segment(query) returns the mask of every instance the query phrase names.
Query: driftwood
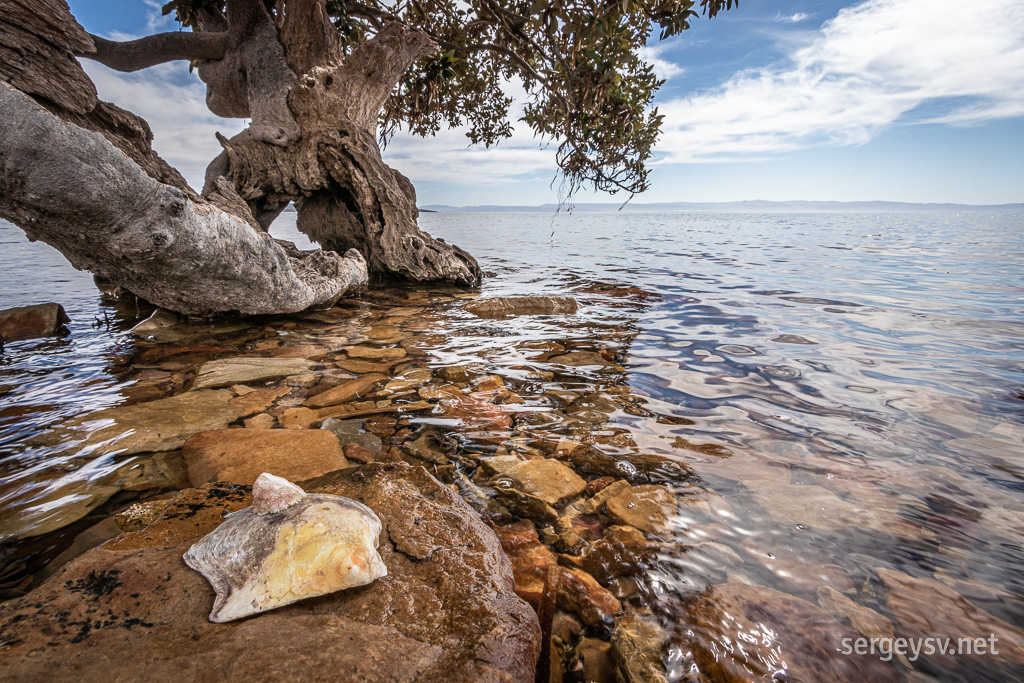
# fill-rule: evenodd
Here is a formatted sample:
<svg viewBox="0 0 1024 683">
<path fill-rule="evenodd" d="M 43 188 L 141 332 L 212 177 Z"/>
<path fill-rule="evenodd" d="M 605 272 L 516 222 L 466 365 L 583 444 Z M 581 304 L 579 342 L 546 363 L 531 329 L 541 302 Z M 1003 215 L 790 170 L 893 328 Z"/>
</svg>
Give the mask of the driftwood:
<svg viewBox="0 0 1024 683">
<path fill-rule="evenodd" d="M 374 273 L 477 285 L 481 271 L 470 254 L 418 230 L 415 192 L 409 180 L 383 162 L 376 139 L 377 117 L 387 97 L 412 63 L 437 48 L 425 34 L 391 23 L 345 57 L 321 0 L 280 0 L 277 24 L 259 0 L 226 0 L 226 15 L 202 15 L 191 32 L 162 34 L 122 43 L 90 35 L 77 24 L 63 0 L 0 0 L 0 175 L 0 216 L 60 250 L 76 268 L 86 269 L 157 305 L 187 314 L 290 312 L 329 304 Z M 220 137 L 224 151 L 210 164 L 201 195 L 152 150 L 149 125 L 131 113 L 101 100 L 75 57 L 95 60 L 124 72 L 176 60 L 194 61 L 207 88 L 207 105 L 219 116 L 252 118 L 249 128 L 229 140 Z M 301 253 L 272 239 L 265 230 L 290 201 L 297 207 L 299 228 L 324 248 Z"/>
</svg>

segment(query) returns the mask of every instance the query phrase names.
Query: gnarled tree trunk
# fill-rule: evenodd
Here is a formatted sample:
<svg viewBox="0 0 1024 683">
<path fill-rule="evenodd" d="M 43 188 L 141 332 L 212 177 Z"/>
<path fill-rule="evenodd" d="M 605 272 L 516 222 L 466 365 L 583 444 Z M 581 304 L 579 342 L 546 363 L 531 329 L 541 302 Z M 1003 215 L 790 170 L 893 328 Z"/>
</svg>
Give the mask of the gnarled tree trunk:
<svg viewBox="0 0 1024 683">
<path fill-rule="evenodd" d="M 351 288 L 367 281 L 367 271 L 419 280 L 445 280 L 467 285 L 478 285 L 481 271 L 470 254 L 418 230 L 414 190 L 409 180 L 383 162 L 376 139 L 377 118 L 383 104 L 411 63 L 437 48 L 426 35 L 392 23 L 346 57 L 320 0 L 280 1 L 276 24 L 259 0 L 226 0 L 226 16 L 203 15 L 193 33 L 164 34 L 117 44 L 83 32 L 62 0 L 0 0 L 0 78 L 0 197 L 0 215 L 62 251 L 76 267 L 89 270 L 158 305 L 188 314 L 290 312 L 331 303 Z M 116 69 L 129 71 L 176 59 L 198 60 L 210 110 L 223 116 L 252 118 L 251 126 L 230 140 L 220 138 L 224 152 L 210 164 L 201 196 L 152 151 L 149 127 L 138 117 L 97 99 L 94 86 L 71 55 L 90 57 Z M 299 228 L 324 248 L 301 253 L 272 239 L 265 230 L 289 201 L 296 204 Z"/>
</svg>

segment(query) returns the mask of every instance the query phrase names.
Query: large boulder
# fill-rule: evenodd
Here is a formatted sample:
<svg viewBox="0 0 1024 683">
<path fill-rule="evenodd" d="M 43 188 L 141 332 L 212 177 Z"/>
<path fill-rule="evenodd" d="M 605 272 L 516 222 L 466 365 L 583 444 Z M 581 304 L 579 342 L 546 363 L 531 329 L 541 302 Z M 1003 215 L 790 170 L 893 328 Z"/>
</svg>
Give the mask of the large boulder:
<svg viewBox="0 0 1024 683">
<path fill-rule="evenodd" d="M 55 303 L 48 303 L 0 310 L 0 343 L 42 337 L 57 334 L 62 331 L 70 320 L 62 306 Z"/>
<path fill-rule="evenodd" d="M 208 620 L 214 594 L 206 580 L 183 564 L 182 554 L 200 537 L 217 527 L 225 514 L 251 504 L 249 488 L 222 484 L 182 491 L 158 520 L 142 530 L 120 536 L 74 560 L 63 571 L 26 596 L 0 605 L 3 678 L 28 682 L 139 680 L 210 681 L 297 681 L 324 680 L 395 681 L 532 681 L 540 647 L 540 632 L 535 612 L 516 595 L 511 566 L 494 534 L 459 496 L 436 481 L 423 468 L 387 462 L 336 472 L 300 484 L 306 491 L 339 494 L 361 501 L 375 511 L 384 523 L 379 550 L 389 573 L 370 585 L 308 600 L 235 622 L 215 625 Z"/>
</svg>

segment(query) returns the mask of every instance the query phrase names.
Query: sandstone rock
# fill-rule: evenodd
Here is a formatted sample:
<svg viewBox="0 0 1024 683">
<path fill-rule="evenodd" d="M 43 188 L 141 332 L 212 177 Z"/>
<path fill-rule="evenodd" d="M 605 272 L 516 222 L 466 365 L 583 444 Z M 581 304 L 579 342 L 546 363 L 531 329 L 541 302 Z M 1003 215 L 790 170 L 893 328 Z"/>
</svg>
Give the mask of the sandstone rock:
<svg viewBox="0 0 1024 683">
<path fill-rule="evenodd" d="M 120 531 L 127 532 L 139 531 L 158 519 L 171 503 L 171 499 L 162 499 L 149 501 L 134 503 L 124 510 L 118 513 L 112 518 Z"/>
<path fill-rule="evenodd" d="M 227 481 L 238 484 L 250 485 L 261 473 L 266 472 L 294 481 L 305 479 L 348 467 L 340 443 L 331 433 L 321 430 L 268 430 L 228 429 L 201 433 L 189 439 L 182 449 L 188 467 L 189 479 L 194 486 L 216 481 Z"/>
<path fill-rule="evenodd" d="M 320 417 L 318 411 L 303 407 L 296 407 L 284 409 L 278 420 L 281 426 L 286 429 L 309 429 L 311 426 L 320 421 Z"/>
<path fill-rule="evenodd" d="M 122 531 L 114 518 L 108 517 L 97 523 L 76 536 L 72 544 L 63 552 L 51 561 L 35 575 L 35 580 L 41 582 L 53 575 L 68 563 L 86 552 L 119 535 Z"/>
<path fill-rule="evenodd" d="M 989 665 L 996 667 L 1001 663 L 1024 667 L 1024 630 L 985 612 L 942 583 L 930 578 L 915 578 L 897 571 L 877 567 L 876 572 L 884 584 L 886 603 L 896 622 L 897 636 L 908 638 L 950 638 L 955 645 L 958 638 L 987 639 L 993 635 L 997 640 L 998 658 L 983 656 L 955 656 L 935 654 L 926 658 L 945 667 L 985 671 Z"/>
<path fill-rule="evenodd" d="M 488 376 L 479 377 L 472 380 L 471 383 L 475 390 L 487 392 L 502 389 L 505 387 L 504 379 L 497 375 L 486 375 Z"/>
<path fill-rule="evenodd" d="M 483 372 L 483 366 L 474 364 L 472 365 L 461 365 L 440 367 L 435 369 L 436 374 L 441 378 L 449 382 L 468 382 L 474 377 Z"/>
<path fill-rule="evenodd" d="M 0 343 L 10 342 L 59 334 L 70 320 L 62 306 L 55 303 L 48 303 L 0 310 Z"/>
<path fill-rule="evenodd" d="M 267 413 L 261 413 L 251 418 L 249 418 L 243 421 L 244 426 L 249 429 L 272 429 L 277 423 L 276 419 L 271 415 Z"/>
<path fill-rule="evenodd" d="M 519 315 L 538 315 L 575 314 L 578 309 L 578 303 L 574 298 L 568 297 L 544 296 L 524 296 L 522 297 L 491 297 L 470 302 L 464 306 L 465 310 L 479 317 L 503 317 Z"/>
<path fill-rule="evenodd" d="M 582 504 L 581 510 L 585 513 L 597 513 L 602 511 L 602 507 L 607 503 L 607 501 L 630 489 L 631 485 L 627 481 L 621 480 L 617 480 L 605 486 Z"/>
<path fill-rule="evenodd" d="M 291 391 L 286 387 L 279 387 L 275 388 L 267 388 L 255 389 L 242 393 L 229 401 L 230 405 L 243 409 L 248 413 L 258 413 L 266 411 L 276 400 L 288 394 Z"/>
<path fill-rule="evenodd" d="M 231 334 L 250 328 L 247 322 L 228 322 L 191 324 L 181 319 L 173 312 L 158 308 L 150 317 L 138 324 L 130 330 L 131 334 L 138 338 L 166 343 L 172 343 L 185 342 L 206 337 Z"/>
<path fill-rule="evenodd" d="M 694 634 L 689 644 L 701 673 L 710 680 L 733 683 L 770 679 L 775 670 L 786 669 L 788 681 L 831 681 L 837 683 L 896 682 L 896 669 L 876 657 L 841 655 L 844 638 L 856 639 L 861 635 L 840 623 L 810 602 L 763 587 L 728 583 L 712 586 L 687 607 L 687 628 Z M 738 637 L 742 638 L 743 648 L 736 647 Z"/>
<path fill-rule="evenodd" d="M 309 373 L 315 368 L 315 363 L 304 359 L 249 357 L 235 357 L 209 361 L 200 366 L 191 389 L 210 389 L 229 386 L 235 384 L 243 384 L 270 380 L 288 376 Z"/>
<path fill-rule="evenodd" d="M 245 407 L 231 406 L 232 392 L 225 390 L 198 390 L 145 403 L 106 409 L 74 418 L 38 438 L 39 442 L 48 445 L 66 443 L 68 448 L 78 450 L 92 446 L 92 455 L 114 453 L 122 455 L 175 450 L 181 447 L 187 438 L 199 432 L 225 428 L 230 423 L 247 414 Z"/>
<path fill-rule="evenodd" d="M 383 363 L 373 363 L 368 361 L 349 359 L 336 361 L 335 364 L 338 368 L 358 374 L 375 373 L 387 373 L 394 364 L 398 362 L 397 360 Z"/>
<path fill-rule="evenodd" d="M 589 626 L 595 627 L 605 624 L 620 608 L 619 603 L 611 593 L 599 585 L 593 578 L 579 570 L 558 566 L 557 556 L 541 543 L 536 533 L 520 524 L 495 528 L 502 546 L 512 562 L 517 592 L 537 609 L 550 583 L 549 572 L 556 572 L 554 581 L 557 586 L 557 603 L 560 608 L 575 613 Z"/>
<path fill-rule="evenodd" d="M 741 545 L 751 559 L 792 588 L 791 592 L 808 600 L 815 600 L 820 594 L 820 587 L 827 587 L 843 593 L 855 588 L 854 583 L 844 569 L 835 564 L 817 561 L 814 557 L 788 544 L 784 539 L 768 537 L 756 540 L 749 536 Z"/>
<path fill-rule="evenodd" d="M 617 683 L 614 671 L 614 663 L 611 651 L 611 643 L 594 638 L 583 638 L 577 647 L 576 652 L 582 666 L 583 680 L 587 683 Z"/>
<path fill-rule="evenodd" d="M 239 487 L 221 486 L 183 492 L 161 519 L 139 532 L 126 535 L 73 561 L 64 571 L 26 597 L 0 605 L 0 642 L 4 642 L 4 677 L 27 682 L 144 680 L 207 681 L 212 679 L 303 681 L 316 680 L 495 682 L 532 680 L 540 646 L 540 633 L 534 612 L 514 594 L 511 569 L 494 535 L 461 499 L 420 469 L 401 464 L 375 464 L 300 483 L 308 491 L 344 495 L 369 506 L 385 525 L 379 549 L 389 574 L 363 588 L 328 595 L 229 624 L 214 624 L 206 620 L 214 594 L 206 580 L 185 566 L 180 557 L 194 541 L 220 524 L 223 513 L 249 505 L 249 495 Z"/>
<path fill-rule="evenodd" d="M 555 356 L 549 359 L 549 362 L 572 367 L 587 367 L 594 366 L 605 367 L 611 365 L 600 353 L 593 351 L 573 351 L 566 354 Z"/>
<path fill-rule="evenodd" d="M 877 612 L 867 607 L 860 605 L 833 588 L 827 586 L 823 586 L 817 589 L 818 605 L 840 622 L 849 622 L 852 627 L 867 638 L 894 638 L 894 628 L 892 622 Z"/>
<path fill-rule="evenodd" d="M 344 348 L 350 359 L 361 359 L 374 361 L 387 360 L 398 360 L 406 357 L 407 351 L 403 348 L 391 347 L 393 348 L 384 348 L 365 346 L 353 346 Z"/>
<path fill-rule="evenodd" d="M 644 485 L 629 488 L 606 502 L 608 515 L 615 523 L 629 525 L 648 533 L 664 533 L 670 529 L 673 517 L 677 512 L 677 505 L 674 493 L 665 487 L 653 485 Z"/>
<path fill-rule="evenodd" d="M 364 464 L 375 461 L 376 453 L 356 443 L 348 443 L 343 446 L 343 452 L 347 460 Z"/>
<path fill-rule="evenodd" d="M 378 384 L 387 378 L 384 374 L 371 373 L 356 378 L 314 396 L 305 401 L 305 405 L 314 408 L 322 408 L 348 402 L 368 393 Z"/>
<path fill-rule="evenodd" d="M 484 457 L 479 459 L 479 464 L 483 473 L 488 476 L 495 476 L 505 474 L 510 470 L 524 462 L 522 458 L 513 455 Z"/>
<path fill-rule="evenodd" d="M 349 444 L 357 444 L 373 452 L 378 452 L 382 446 L 381 437 L 365 429 L 363 420 L 359 419 L 346 420 L 337 418 L 329 418 L 321 424 L 321 429 L 332 432 L 343 446 Z M 371 423 L 368 419 L 365 425 L 372 426 L 380 423 Z M 392 418 L 391 434 L 394 432 L 394 422 Z"/>
<path fill-rule="evenodd" d="M 631 454 L 627 456 L 613 456 L 591 446 L 567 448 L 564 457 L 575 470 L 591 474 L 605 475 L 627 480 L 634 484 L 657 483 L 669 483 L 677 485 L 692 477 L 692 471 L 683 463 L 663 456 L 644 454 Z"/>
<path fill-rule="evenodd" d="M 667 633 L 652 617 L 641 615 L 629 615 L 616 620 L 611 646 L 621 678 L 628 683 L 667 683 L 663 661 L 663 651 L 667 642 Z"/>
<path fill-rule="evenodd" d="M 551 505 L 557 505 L 582 493 L 586 486 L 586 482 L 570 469 L 558 461 L 545 459 L 535 459 L 521 462 L 505 470 L 504 475 L 510 477 L 522 491 L 537 497 Z"/>
</svg>

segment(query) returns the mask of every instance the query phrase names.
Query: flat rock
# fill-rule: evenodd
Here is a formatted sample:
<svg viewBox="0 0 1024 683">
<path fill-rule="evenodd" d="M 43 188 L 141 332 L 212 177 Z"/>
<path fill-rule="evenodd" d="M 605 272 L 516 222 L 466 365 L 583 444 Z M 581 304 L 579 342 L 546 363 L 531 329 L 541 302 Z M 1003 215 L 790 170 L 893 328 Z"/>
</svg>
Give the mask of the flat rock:
<svg viewBox="0 0 1024 683">
<path fill-rule="evenodd" d="M 315 367 L 315 363 L 299 358 L 236 357 L 209 361 L 200 366 L 191 389 L 209 389 L 253 382 L 261 382 L 288 376 L 310 373 Z"/>
<path fill-rule="evenodd" d="M 521 297 L 493 297 L 472 301 L 464 306 L 465 310 L 479 317 L 503 317 L 521 315 L 538 315 L 575 314 L 578 309 L 577 300 L 571 297 L 545 296 L 525 296 Z"/>
<path fill-rule="evenodd" d="M 131 329 L 130 333 L 138 338 L 167 343 L 185 342 L 207 337 L 236 333 L 249 328 L 249 324 L 245 322 L 228 322 L 192 324 L 183 320 L 173 312 L 158 308 L 151 316 Z"/>
<path fill-rule="evenodd" d="M 663 486 L 651 485 L 642 485 L 629 488 L 606 501 L 608 515 L 614 523 L 628 525 L 649 533 L 663 533 L 670 528 L 672 518 L 677 514 L 677 502 L 674 493 Z"/>
<path fill-rule="evenodd" d="M 384 374 L 370 373 L 351 380 L 315 395 L 304 402 L 306 406 L 313 408 L 321 408 L 351 401 L 367 393 L 376 385 L 387 378 Z"/>
<path fill-rule="evenodd" d="M 194 487 L 216 481 L 226 481 L 249 486 L 261 473 L 266 472 L 294 481 L 314 477 L 350 466 L 339 442 L 329 431 L 317 430 L 225 429 L 198 434 L 188 440 L 182 450 L 188 469 L 189 480 Z"/>
<path fill-rule="evenodd" d="M 160 519 L 139 532 L 124 535 L 72 561 L 62 572 L 23 598 L 0 605 L 0 638 L 5 678 L 27 682 L 58 683 L 62 681 L 109 683 L 113 680 L 234 681 L 293 681 L 328 680 L 452 682 L 532 680 L 540 649 L 540 631 L 534 611 L 514 593 L 512 569 L 495 536 L 466 503 L 419 467 L 391 463 L 373 464 L 300 483 L 306 491 L 344 495 L 369 506 L 384 523 L 379 550 L 389 573 L 370 585 L 303 601 L 241 621 L 216 625 L 207 620 L 214 593 L 204 578 L 184 565 L 181 555 L 199 538 L 220 524 L 223 514 L 251 504 L 246 488 L 223 485 L 183 491 Z"/>
<path fill-rule="evenodd" d="M 503 474 L 511 478 L 521 490 L 539 498 L 550 505 L 555 505 L 581 494 L 586 487 L 586 482 L 571 469 L 558 461 L 545 459 L 535 459 L 521 462 L 505 469 Z"/>
<path fill-rule="evenodd" d="M 693 634 L 690 644 L 696 664 L 705 678 L 724 683 L 746 683 L 752 680 L 771 680 L 774 671 L 786 669 L 786 681 L 828 681 L 836 683 L 897 682 L 896 669 L 875 656 L 842 655 L 843 639 L 849 637 L 851 644 L 860 634 L 839 622 L 810 602 L 768 588 L 732 583 L 713 585 L 689 605 L 687 627 Z M 738 637 L 742 638 L 743 648 L 736 647 Z"/>
<path fill-rule="evenodd" d="M 364 421 L 360 419 L 347 420 L 336 418 L 329 418 L 323 421 L 320 429 L 332 432 L 343 446 L 350 444 L 355 444 L 374 452 L 380 451 L 383 444 L 379 436 L 364 429 Z"/>
<path fill-rule="evenodd" d="M 36 338 L 58 334 L 65 329 L 65 325 L 70 319 L 61 305 L 54 303 L 41 304 L 0 310 L 0 342 L 8 342 Z"/>
<path fill-rule="evenodd" d="M 1024 668 L 1024 630 L 987 613 L 974 605 L 948 586 L 929 578 L 915 578 L 894 570 L 879 568 L 875 571 L 884 583 L 886 604 L 894 617 L 897 636 L 907 638 L 950 638 L 955 649 L 957 638 L 986 639 L 995 636 L 998 656 L 956 656 L 933 654 L 927 658 L 945 667 L 967 669 L 978 672 L 978 667 L 998 667 L 1000 662 Z"/>
<path fill-rule="evenodd" d="M 599 366 L 603 367 L 611 365 L 600 353 L 593 351 L 573 351 L 568 353 L 550 358 L 548 362 L 573 367 L 580 367 Z"/>
<path fill-rule="evenodd" d="M 667 683 L 663 661 L 663 652 L 668 640 L 668 634 L 651 615 L 629 615 L 616 620 L 612 636 L 611 648 L 621 679 L 629 683 Z"/>
<path fill-rule="evenodd" d="M 397 361 L 393 361 L 381 363 L 374 363 L 369 361 L 350 359 L 336 361 L 335 364 L 338 368 L 358 374 L 371 373 L 387 373 L 390 369 Z"/>
<path fill-rule="evenodd" d="M 373 361 L 390 360 L 397 360 L 406 357 L 407 351 L 403 348 L 395 347 L 387 348 L 383 348 L 367 346 L 353 346 L 344 348 L 350 359 L 360 359 Z"/>
<path fill-rule="evenodd" d="M 37 442 L 48 445 L 66 444 L 66 448 L 78 450 L 91 447 L 91 455 L 110 454 L 128 455 L 137 453 L 169 451 L 179 449 L 189 437 L 200 432 L 225 428 L 230 423 L 249 414 L 247 407 L 230 404 L 233 393 L 227 390 L 199 390 L 148 402 L 106 409 L 74 418 L 38 437 Z"/>
</svg>

